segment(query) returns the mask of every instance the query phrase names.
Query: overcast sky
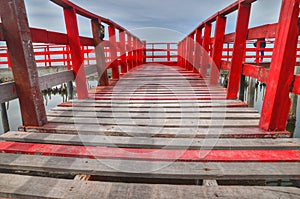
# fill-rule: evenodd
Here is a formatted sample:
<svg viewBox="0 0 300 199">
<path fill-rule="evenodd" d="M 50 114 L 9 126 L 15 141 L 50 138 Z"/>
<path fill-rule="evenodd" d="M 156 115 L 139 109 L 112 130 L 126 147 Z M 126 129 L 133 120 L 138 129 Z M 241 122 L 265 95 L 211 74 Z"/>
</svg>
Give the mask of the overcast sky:
<svg viewBox="0 0 300 199">
<path fill-rule="evenodd" d="M 166 40 L 170 41 L 175 40 L 179 40 L 186 34 L 192 31 L 199 23 L 235 1 L 236 0 L 70 0 L 74 3 L 96 14 L 112 20 L 131 31 L 138 36 L 143 39 L 162 41 Z M 54 31 L 65 32 L 64 22 L 62 9 L 48 0 L 25 0 L 30 26 L 33 27 L 43 28 Z M 264 24 L 277 22 L 282 0 L 259 0 L 253 4 L 250 22 L 250 27 Z M 91 36 L 90 25 L 90 21 L 82 17 L 78 17 L 80 29 L 80 34 L 86 36 Z M 236 12 L 228 16 L 228 20 L 226 32 L 230 32 L 234 31 L 235 24 Z"/>
</svg>

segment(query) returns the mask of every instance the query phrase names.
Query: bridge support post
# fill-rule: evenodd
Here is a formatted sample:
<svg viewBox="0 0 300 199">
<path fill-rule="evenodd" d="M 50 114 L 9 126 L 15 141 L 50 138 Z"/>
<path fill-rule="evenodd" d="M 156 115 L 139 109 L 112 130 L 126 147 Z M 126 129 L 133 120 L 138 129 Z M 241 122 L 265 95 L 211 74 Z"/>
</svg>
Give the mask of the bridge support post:
<svg viewBox="0 0 300 199">
<path fill-rule="evenodd" d="M 133 51 L 132 44 L 132 36 L 128 34 L 127 37 L 128 42 L 127 45 L 127 50 L 128 48 L 127 53 L 128 53 L 127 58 L 128 66 L 128 70 L 131 70 L 133 67 L 133 62 L 132 64 L 133 58 L 132 53 L 133 55 L 132 49 Z"/>
<path fill-rule="evenodd" d="M 259 127 L 265 130 L 285 130 L 291 104 L 289 96 L 290 88 L 294 75 L 294 69 L 296 60 L 295 58 L 298 39 L 298 31 L 299 0 L 283 0 L 282 5 L 276 36 L 272 60 L 270 67 L 269 78 L 267 84 L 267 88 L 260 121 Z"/>
<path fill-rule="evenodd" d="M 194 45 L 194 33 L 193 33 L 189 35 L 187 43 L 187 70 L 192 71 L 193 71 L 193 61 Z"/>
<path fill-rule="evenodd" d="M 184 39 L 183 44 L 184 45 L 183 48 L 184 64 L 184 68 L 187 69 L 188 69 L 188 43 L 187 39 L 188 38 Z"/>
<path fill-rule="evenodd" d="M 220 72 L 221 65 L 221 61 L 223 49 L 224 39 L 226 24 L 226 17 L 218 15 L 216 21 L 215 35 L 214 46 L 212 56 L 212 61 L 215 62 L 211 64 L 210 81 L 211 84 L 213 85 L 217 85 L 218 83 Z"/>
<path fill-rule="evenodd" d="M 235 35 L 234 46 L 232 55 L 231 70 L 229 76 L 229 81 L 227 93 L 227 99 L 236 99 L 238 94 L 239 87 L 242 70 L 242 65 L 246 47 L 246 42 L 248 31 L 248 27 L 251 9 L 251 3 L 239 3 L 238 12 Z"/>
<path fill-rule="evenodd" d="M 111 66 L 112 70 L 112 79 L 119 79 L 119 66 L 117 58 L 117 51 L 116 40 L 116 36 L 115 27 L 113 26 L 108 26 L 109 37 L 110 47 Z"/>
<path fill-rule="evenodd" d="M 8 50 L 15 82 L 16 84 L 16 88 L 19 99 L 23 122 L 27 126 L 41 126 L 47 123 L 47 118 L 42 95 L 40 91 L 39 81 L 37 69 L 32 43 L 31 35 L 28 23 L 25 6 L 23 0 L 0 0 L 0 10 L 3 26 L 4 37 L 8 46 Z"/>
<path fill-rule="evenodd" d="M 201 75 L 204 79 L 207 75 L 207 70 L 209 62 L 209 47 L 211 39 L 211 33 L 212 25 L 210 24 L 205 24 L 204 36 L 203 43 L 203 47 L 206 52 L 202 53 L 201 64 L 201 70 L 200 68 Z"/>
<path fill-rule="evenodd" d="M 200 63 L 201 57 L 200 57 L 202 53 L 201 51 L 202 39 L 202 28 L 197 28 L 196 33 L 195 51 L 194 60 L 194 64 L 193 64 L 195 68 L 196 68 L 199 73 L 200 70 Z"/>
<path fill-rule="evenodd" d="M 101 44 L 102 41 L 99 34 L 101 32 L 100 27 L 101 23 L 102 22 L 97 19 L 92 19 L 94 20 L 91 20 L 92 29 L 93 37 L 95 45 L 95 51 L 97 68 L 98 76 L 98 85 L 101 86 L 107 86 L 109 85 L 109 81 L 107 72 L 106 67 L 106 61 L 105 57 L 104 46 L 102 45 Z"/>
<path fill-rule="evenodd" d="M 127 74 L 127 67 L 126 52 L 125 36 L 125 33 L 126 35 L 125 31 L 121 30 L 123 31 L 119 31 L 120 48 L 121 64 L 121 73 L 125 74 L 126 72 Z"/>
<path fill-rule="evenodd" d="M 138 50 L 137 52 L 138 47 L 137 42 L 137 38 L 133 37 L 133 67 L 136 67 L 138 64 L 138 53 L 137 55 Z"/>
<path fill-rule="evenodd" d="M 84 99 L 88 97 L 86 78 L 84 67 L 84 58 L 81 49 L 77 19 L 75 10 L 72 8 L 64 8 L 64 15 L 67 33 L 68 35 L 70 50 L 72 58 L 72 65 L 74 73 L 78 98 L 79 99 Z"/>
</svg>

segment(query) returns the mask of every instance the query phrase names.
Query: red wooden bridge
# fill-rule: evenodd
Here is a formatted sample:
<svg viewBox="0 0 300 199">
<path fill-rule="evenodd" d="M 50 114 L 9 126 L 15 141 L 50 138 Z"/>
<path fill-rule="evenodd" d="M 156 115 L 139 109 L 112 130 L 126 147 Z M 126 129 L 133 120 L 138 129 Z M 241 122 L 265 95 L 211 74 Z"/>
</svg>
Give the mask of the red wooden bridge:
<svg viewBox="0 0 300 199">
<path fill-rule="evenodd" d="M 121 26 L 110 20 L 92 13 L 66 0 L 50 0 L 63 9 L 67 34 L 29 27 L 23 0 L 1 0 L 0 9 L 0 39 L 8 45 L 1 48 L 1 64 L 11 68 L 15 82 L 0 84 L 0 103 L 19 98 L 23 122 L 18 132 L 10 131 L 0 136 L 0 197 L 7 198 L 191 198 L 299 198 L 300 163 L 300 139 L 290 137 L 290 133 L 285 130 L 291 105 L 290 94 L 300 95 L 300 76 L 294 73 L 299 56 L 298 41 L 299 30 L 298 26 L 299 0 L 282 0 L 282 6 L 278 23 L 248 29 L 251 6 L 257 0 L 239 0 L 220 11 L 203 22 L 179 43 L 146 43 Z M 76 84 L 77 99 L 63 103 L 46 113 L 41 90 L 74 80 Z M 243 101 L 245 77 L 250 77 L 266 84 L 267 88 L 261 114 Z M 77 21 L 77 14 L 90 19 L 93 38 L 80 36 Z M 36 67 L 51 67 L 56 65 L 68 66 L 69 70 L 39 77 Z M 227 16 L 237 10 L 236 31 L 225 35 Z M 98 73 L 99 85 L 88 92 L 85 76 Z M 227 89 L 219 85 L 221 71 L 229 71 Z M 283 181 L 294 182 L 286 186 L 273 186 L 269 181 Z M 99 37 L 103 26 L 108 34 L 108 41 Z M 255 49 L 252 44 L 258 40 L 268 44 L 262 48 L 258 41 Z M 265 50 L 265 56 L 259 53 Z"/>
</svg>

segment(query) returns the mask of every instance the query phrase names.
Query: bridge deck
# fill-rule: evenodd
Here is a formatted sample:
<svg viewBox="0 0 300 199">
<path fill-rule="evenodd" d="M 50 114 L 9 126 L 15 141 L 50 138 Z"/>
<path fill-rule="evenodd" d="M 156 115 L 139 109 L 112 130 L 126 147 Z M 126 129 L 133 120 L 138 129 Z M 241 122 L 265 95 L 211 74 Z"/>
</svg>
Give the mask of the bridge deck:
<svg viewBox="0 0 300 199">
<path fill-rule="evenodd" d="M 0 184 L 0 196 L 9 197 L 64 197 L 97 196 L 103 198 L 117 197 L 130 198 L 134 195 L 138 198 L 146 195 L 152 198 L 186 198 L 219 197 L 242 192 L 245 198 L 254 196 L 269 198 L 279 197 L 292 198 L 299 197 L 299 189 L 279 187 L 266 188 L 262 187 L 199 187 L 179 185 L 172 187 L 168 185 L 153 185 L 157 183 L 172 184 L 198 184 L 210 180 L 234 181 L 238 185 L 246 180 L 257 184 L 262 180 L 295 179 L 300 178 L 300 140 L 287 138 L 288 132 L 266 132 L 258 129 L 259 113 L 241 101 L 225 99 L 225 90 L 219 86 L 213 87 L 208 85 L 209 80 L 201 78 L 196 74 L 176 67 L 157 65 L 146 65 L 136 68 L 108 87 L 97 87 L 90 92 L 90 98 L 86 100 L 75 100 L 60 105 L 48 113 L 49 124 L 42 127 L 23 127 L 20 132 L 10 132 L 1 136 L 0 149 L 0 159 L 1 179 L 7 179 L 8 184 Z M 142 183 L 132 185 L 114 182 L 114 181 Z M 90 180 L 84 183 L 70 178 Z M 94 181 L 110 181 L 108 182 L 92 182 Z"/>
</svg>

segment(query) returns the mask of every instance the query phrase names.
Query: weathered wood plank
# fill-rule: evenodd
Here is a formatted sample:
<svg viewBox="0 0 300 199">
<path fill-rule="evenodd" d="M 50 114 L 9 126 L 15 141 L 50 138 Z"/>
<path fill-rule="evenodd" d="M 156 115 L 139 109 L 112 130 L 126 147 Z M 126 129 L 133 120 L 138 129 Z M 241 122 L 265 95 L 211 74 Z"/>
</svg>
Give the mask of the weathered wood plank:
<svg viewBox="0 0 300 199">
<path fill-rule="evenodd" d="M 180 129 L 164 127 L 134 126 L 126 126 L 104 125 L 76 124 L 50 123 L 41 127 L 24 127 L 24 130 L 30 132 L 52 133 L 65 134 L 81 134 L 79 135 L 90 134 L 116 136 L 141 137 L 158 137 L 181 138 L 268 138 L 285 137 L 289 137 L 290 133 L 286 131 L 279 131 L 281 132 L 274 131 L 268 132 L 261 130 L 257 128 L 196 128 L 180 128 Z"/>
<path fill-rule="evenodd" d="M 155 161 L 159 161 L 194 162 L 300 162 L 300 150 L 225 150 L 212 150 L 207 148 L 198 150 L 174 149 L 155 149 L 133 148 L 120 148 L 116 146 L 112 147 L 86 146 L 61 145 L 32 143 L 12 142 L 0 142 L 0 152 L 3 153 L 26 154 L 31 155 L 38 154 L 44 156 L 54 156 L 78 158 L 99 159 L 99 160 L 106 159 L 136 160 Z"/>
<path fill-rule="evenodd" d="M 280 179 L 284 178 L 291 179 L 296 179 L 300 177 L 300 162 L 286 163 L 270 163 L 248 162 L 241 163 L 207 162 L 172 162 L 150 161 L 120 160 L 102 159 L 103 160 L 95 159 L 76 158 L 56 157 L 33 155 L 7 154 L 0 154 L 0 168 L 12 171 L 14 170 L 27 171 L 43 172 L 61 174 L 85 174 L 103 176 L 139 178 L 177 179 L 262 179 Z"/>
<path fill-rule="evenodd" d="M 251 108 L 238 108 L 240 107 L 235 108 L 215 107 L 206 106 L 197 108 L 193 107 L 171 107 L 173 106 L 168 107 L 168 105 L 160 107 L 158 104 L 158 106 L 154 105 L 153 106 L 149 105 L 143 105 L 139 107 L 134 107 L 134 105 L 127 107 L 129 106 L 123 105 L 125 106 L 119 105 L 116 107 L 110 107 L 113 105 L 108 105 L 106 108 L 104 105 L 102 109 L 101 107 L 103 106 L 99 106 L 93 107 L 94 106 L 89 107 L 89 105 L 85 105 L 87 106 L 73 106 L 75 107 L 69 106 L 65 106 L 53 108 L 52 111 L 71 111 L 92 112 L 128 112 L 132 113 L 136 112 L 141 113 L 163 113 L 162 108 L 165 108 L 167 113 L 225 113 L 223 112 L 230 113 L 257 113 L 257 111 Z"/>
<path fill-rule="evenodd" d="M 60 72 L 52 74 L 42 76 L 39 78 L 40 88 L 42 90 L 44 90 L 60 84 L 65 83 L 69 81 L 73 81 L 74 80 L 74 76 L 73 71 L 63 71 L 61 72 Z"/>
<path fill-rule="evenodd" d="M 112 198 L 133 199 L 143 198 L 160 199 L 172 199 L 176 198 L 181 199 L 208 198 L 237 198 L 241 197 L 246 198 L 263 198 L 267 199 L 280 198 L 290 199 L 299 197 L 299 189 L 290 187 L 255 187 L 229 186 L 207 187 L 180 185 L 142 184 L 130 184 L 120 183 L 80 181 L 40 177 L 24 176 L 9 174 L 0 174 L 0 197 L 25 198 L 95 198 L 108 199 Z"/>
<path fill-rule="evenodd" d="M 155 148 L 178 149 L 204 149 L 209 148 L 217 150 L 222 150 L 226 149 L 233 150 L 252 150 L 272 149 L 276 150 L 281 149 L 294 149 L 292 150 L 300 149 L 300 139 L 291 139 L 287 138 L 283 139 L 221 139 L 215 138 L 201 139 L 193 138 L 195 139 L 185 138 L 156 138 L 134 137 L 126 137 L 95 135 L 81 134 L 77 135 L 67 134 L 34 133 L 26 132 L 8 132 L 8 133 L 1 135 L 0 138 L 2 140 L 18 142 L 40 143 L 49 144 L 56 144 L 84 146 L 102 146 L 128 148 Z"/>
<path fill-rule="evenodd" d="M 106 112 L 82 112 L 74 110 L 75 111 L 49 111 L 46 115 L 53 117 L 73 117 L 96 118 L 118 118 L 147 119 L 151 118 L 152 119 L 204 119 L 212 119 L 210 118 L 217 119 L 259 119 L 260 115 L 257 113 L 226 113 L 224 110 L 223 114 L 219 112 L 220 113 L 190 113 L 186 114 L 178 113 L 170 113 L 162 111 L 163 112 L 154 114 L 150 112 L 146 113 L 145 112 L 139 113 L 121 112 L 115 111 L 113 109 L 112 113 Z"/>
<path fill-rule="evenodd" d="M 87 124 L 110 125 L 133 125 L 142 126 L 165 127 L 197 127 L 245 127 L 243 128 L 252 127 L 258 127 L 259 119 L 251 119 L 246 120 L 238 119 L 230 119 L 225 120 L 219 119 L 204 119 L 198 120 L 186 118 L 174 119 L 167 118 L 163 120 L 154 118 L 146 119 L 137 119 L 133 118 L 129 119 L 123 118 L 112 118 L 114 119 L 107 118 L 95 119 L 75 117 L 69 118 L 71 117 L 54 117 L 48 116 L 47 118 L 49 122 L 54 123 L 58 123 L 73 124 L 71 123 L 80 124 Z"/>
</svg>

